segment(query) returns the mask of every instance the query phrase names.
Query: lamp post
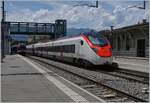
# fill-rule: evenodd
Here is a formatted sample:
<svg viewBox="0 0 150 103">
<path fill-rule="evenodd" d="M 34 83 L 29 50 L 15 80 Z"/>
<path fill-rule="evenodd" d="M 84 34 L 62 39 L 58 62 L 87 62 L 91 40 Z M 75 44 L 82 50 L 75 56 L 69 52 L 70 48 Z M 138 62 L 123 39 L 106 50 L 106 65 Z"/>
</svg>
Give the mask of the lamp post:
<svg viewBox="0 0 150 103">
<path fill-rule="evenodd" d="M 1 63 L 4 57 L 4 28 L 5 16 L 4 5 L 4 1 L 2 1 L 2 5 L 1 10 L 2 8 L 2 14 L 1 27 Z"/>
<path fill-rule="evenodd" d="M 114 29 L 112 28 L 115 26 L 110 26 L 110 30 L 111 34 L 110 38 L 110 42 L 112 46 L 112 50 L 113 48 L 113 35 L 114 37 L 113 32 Z"/>
</svg>

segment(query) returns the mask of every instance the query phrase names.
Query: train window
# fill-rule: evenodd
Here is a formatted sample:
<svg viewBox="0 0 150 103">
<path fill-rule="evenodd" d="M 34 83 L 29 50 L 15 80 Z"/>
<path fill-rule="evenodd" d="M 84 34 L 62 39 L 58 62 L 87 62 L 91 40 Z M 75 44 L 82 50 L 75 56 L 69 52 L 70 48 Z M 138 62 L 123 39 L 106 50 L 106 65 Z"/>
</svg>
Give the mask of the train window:
<svg viewBox="0 0 150 103">
<path fill-rule="evenodd" d="M 61 47 L 57 46 L 56 47 L 56 52 L 59 52 L 59 48 Z"/>
<path fill-rule="evenodd" d="M 52 51 L 52 47 L 48 47 L 48 51 Z"/>
<path fill-rule="evenodd" d="M 58 46 L 48 47 L 48 51 L 51 52 L 58 52 L 71 53 L 75 53 L 75 45 L 61 45 L 63 46 Z"/>
<path fill-rule="evenodd" d="M 44 48 L 43 46 L 43 51 L 47 51 L 45 46 Z"/>
<path fill-rule="evenodd" d="M 55 46 L 55 52 L 57 52 L 58 48 L 57 50 L 57 46 Z"/>
<path fill-rule="evenodd" d="M 55 52 L 55 47 L 52 47 L 52 52 Z"/>
<path fill-rule="evenodd" d="M 89 39 L 92 44 L 102 46 L 108 45 L 108 42 L 104 36 L 96 32 L 91 32 L 83 34 Z"/>
<path fill-rule="evenodd" d="M 47 47 L 44 47 L 44 51 L 47 51 Z"/>
<path fill-rule="evenodd" d="M 63 44 L 62 48 L 62 52 L 66 51 L 65 50 L 65 46 Z"/>
<path fill-rule="evenodd" d="M 84 43 L 83 39 L 82 41 L 81 39 L 80 44 L 83 45 Z"/>
<path fill-rule="evenodd" d="M 60 46 L 60 52 L 63 52 L 63 46 Z"/>
<path fill-rule="evenodd" d="M 64 52 L 67 53 L 67 49 L 70 49 L 68 48 L 67 47 L 65 44 L 64 48 Z"/>
<path fill-rule="evenodd" d="M 75 53 L 75 45 L 71 45 L 71 53 Z"/>
<path fill-rule="evenodd" d="M 49 51 L 53 51 L 53 47 L 49 47 Z"/>
<path fill-rule="evenodd" d="M 43 47 L 43 51 L 47 51 L 47 47 Z"/>
<path fill-rule="evenodd" d="M 92 44 L 101 46 L 105 46 L 109 44 L 108 43 L 105 38 L 101 38 L 98 36 L 93 36 L 89 35 L 87 36 L 89 40 L 90 40 Z"/>
<path fill-rule="evenodd" d="M 69 45 L 65 47 L 68 48 L 67 51 L 67 53 L 70 53 L 71 51 L 71 46 Z"/>
<path fill-rule="evenodd" d="M 130 50 L 130 41 L 128 36 L 126 39 L 126 50 Z"/>
</svg>

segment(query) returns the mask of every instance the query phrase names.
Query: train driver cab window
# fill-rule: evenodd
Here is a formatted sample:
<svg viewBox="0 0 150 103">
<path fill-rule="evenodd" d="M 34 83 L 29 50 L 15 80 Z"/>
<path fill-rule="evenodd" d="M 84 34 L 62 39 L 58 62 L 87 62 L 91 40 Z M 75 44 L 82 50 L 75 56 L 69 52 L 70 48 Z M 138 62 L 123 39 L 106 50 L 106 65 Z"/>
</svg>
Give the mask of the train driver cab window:
<svg viewBox="0 0 150 103">
<path fill-rule="evenodd" d="M 93 36 L 88 36 L 89 39 L 93 44 L 98 45 L 99 43 L 99 42 L 98 38 L 92 37 Z"/>
<path fill-rule="evenodd" d="M 87 36 L 89 40 L 90 40 L 92 44 L 100 46 L 104 46 L 108 44 L 105 38 L 101 38 L 103 37 L 96 35 L 98 36 L 93 36 L 89 35 Z M 99 35 L 100 35 L 100 34 L 99 33 Z"/>
</svg>

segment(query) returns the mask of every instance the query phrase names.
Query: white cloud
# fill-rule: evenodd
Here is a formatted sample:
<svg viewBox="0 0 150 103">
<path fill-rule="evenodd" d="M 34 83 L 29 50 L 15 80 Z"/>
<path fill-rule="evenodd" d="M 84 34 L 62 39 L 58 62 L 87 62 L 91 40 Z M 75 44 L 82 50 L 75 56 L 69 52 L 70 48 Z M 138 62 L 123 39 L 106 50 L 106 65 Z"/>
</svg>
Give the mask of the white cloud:
<svg viewBox="0 0 150 103">
<path fill-rule="evenodd" d="M 127 3 L 122 5 L 122 2 L 116 2 L 112 5 L 114 9 L 113 8 L 112 12 L 108 12 L 106 9 L 101 6 L 102 4 L 99 5 L 99 8 L 93 8 L 85 6 L 78 6 L 74 7 L 71 5 L 67 4 L 60 2 L 62 3 L 57 2 L 59 3 L 54 2 L 56 6 L 56 3 L 58 8 L 51 10 L 46 9 L 42 9 L 35 11 L 33 11 L 29 9 L 18 10 L 17 12 L 13 12 L 9 14 L 8 15 L 7 20 L 10 21 L 20 21 L 39 22 L 53 22 L 57 19 L 66 19 L 67 21 L 67 26 L 71 28 L 73 27 L 76 28 L 89 28 L 93 29 L 100 30 L 107 28 L 110 28 L 110 26 L 120 27 L 123 26 L 134 24 L 140 21 L 144 18 L 149 18 L 149 14 L 148 10 L 140 10 L 135 8 L 131 9 L 126 9 L 127 5 Z"/>
<path fill-rule="evenodd" d="M 142 21 L 144 19 L 150 20 L 148 19 L 149 17 L 149 12 L 148 11 L 150 10 L 146 9 L 146 10 L 135 8 L 126 9 L 126 7 L 121 7 L 121 5 L 120 5 L 116 6 L 116 7 L 113 12 L 113 16 L 114 14 L 116 16 L 115 25 L 116 28 L 130 25 L 137 24 L 137 23 Z"/>
</svg>

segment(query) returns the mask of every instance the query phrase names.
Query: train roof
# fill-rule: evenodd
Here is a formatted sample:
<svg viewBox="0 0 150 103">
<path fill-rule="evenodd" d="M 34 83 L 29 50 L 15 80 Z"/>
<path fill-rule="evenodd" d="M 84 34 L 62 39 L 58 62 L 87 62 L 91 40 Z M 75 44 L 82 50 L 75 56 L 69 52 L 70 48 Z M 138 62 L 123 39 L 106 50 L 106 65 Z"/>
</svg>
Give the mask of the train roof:
<svg viewBox="0 0 150 103">
<path fill-rule="evenodd" d="M 72 38 L 73 37 L 77 37 L 83 35 L 85 35 L 95 33 L 99 33 L 96 31 L 92 31 L 88 32 L 83 32 L 76 34 L 72 35 L 68 35 L 61 38 L 59 38 L 53 41 L 64 39 Z M 99 34 L 100 36 L 100 33 Z"/>
<path fill-rule="evenodd" d="M 89 32 L 87 32 L 79 33 L 74 35 L 70 35 L 60 38 L 59 38 L 55 40 L 50 41 L 45 43 L 41 43 L 31 44 L 34 45 L 35 47 L 39 47 L 43 46 L 43 47 L 53 42 L 55 42 L 63 40 L 72 38 L 81 36 L 82 35 L 86 35 L 96 33 L 97 33 L 99 32 L 93 31 Z M 101 34 L 99 34 L 99 35 L 100 35 Z"/>
<path fill-rule="evenodd" d="M 81 33 L 78 34 L 70 35 L 59 38 L 53 41 L 59 40 L 66 39 L 68 39 L 69 38 L 81 36 Z"/>
</svg>

